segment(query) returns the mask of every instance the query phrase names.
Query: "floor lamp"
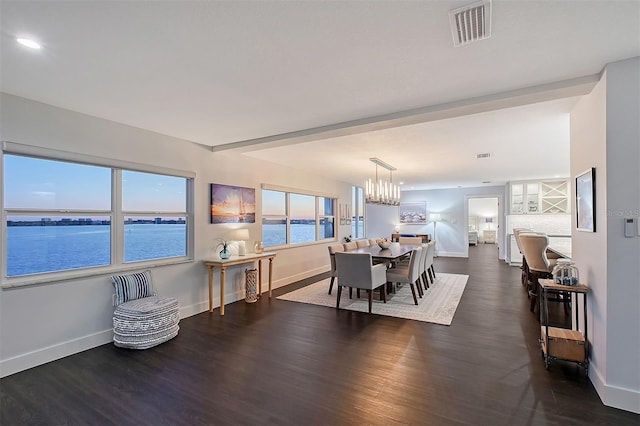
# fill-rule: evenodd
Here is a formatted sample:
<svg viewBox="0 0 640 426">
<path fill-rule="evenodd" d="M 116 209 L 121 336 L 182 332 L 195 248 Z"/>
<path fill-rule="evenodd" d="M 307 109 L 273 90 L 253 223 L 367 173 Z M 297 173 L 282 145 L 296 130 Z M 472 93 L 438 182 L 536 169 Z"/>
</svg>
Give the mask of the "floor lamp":
<svg viewBox="0 0 640 426">
<path fill-rule="evenodd" d="M 431 213 L 429 217 L 429 220 L 433 222 L 434 228 L 434 242 L 436 242 L 435 251 L 433 255 L 437 257 L 438 248 L 437 243 L 437 239 L 436 228 L 437 222 L 441 220 L 441 216 L 440 213 Z"/>
</svg>

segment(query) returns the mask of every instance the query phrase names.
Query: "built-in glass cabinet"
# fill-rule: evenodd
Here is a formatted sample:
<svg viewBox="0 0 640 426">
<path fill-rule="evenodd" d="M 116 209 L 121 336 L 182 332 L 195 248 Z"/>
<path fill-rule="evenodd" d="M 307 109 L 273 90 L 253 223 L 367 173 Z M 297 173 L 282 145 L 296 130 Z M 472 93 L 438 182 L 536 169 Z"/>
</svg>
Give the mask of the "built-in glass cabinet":
<svg viewBox="0 0 640 426">
<path fill-rule="evenodd" d="M 570 214 L 569 183 L 566 179 L 557 181 L 515 182 L 510 183 L 510 214 Z"/>
</svg>

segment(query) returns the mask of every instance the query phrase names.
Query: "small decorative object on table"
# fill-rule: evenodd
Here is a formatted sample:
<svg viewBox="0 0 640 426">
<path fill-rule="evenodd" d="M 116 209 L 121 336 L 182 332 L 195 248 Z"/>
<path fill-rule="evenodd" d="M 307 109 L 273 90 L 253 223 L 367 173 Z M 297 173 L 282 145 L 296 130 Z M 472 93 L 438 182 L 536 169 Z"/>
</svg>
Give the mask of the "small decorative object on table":
<svg viewBox="0 0 640 426">
<path fill-rule="evenodd" d="M 343 241 L 347 243 L 352 241 L 352 235 L 349 235 L 343 238 L 345 240 Z"/>
<path fill-rule="evenodd" d="M 562 258 L 557 260 L 557 263 L 552 272 L 553 276 L 553 279 L 556 284 L 567 285 L 575 286 L 579 284 L 579 273 L 578 269 L 570 259 Z"/>
<path fill-rule="evenodd" d="M 381 249 L 387 249 L 391 246 L 392 242 L 390 239 L 384 238 L 379 238 L 381 239 L 377 239 L 376 241 L 378 245 Z"/>
<path fill-rule="evenodd" d="M 254 245 L 254 251 L 256 254 L 260 254 L 263 253 L 264 249 L 263 242 L 261 241 L 256 241 Z"/>
<path fill-rule="evenodd" d="M 231 254 L 231 252 L 229 249 L 229 241 L 222 239 L 218 239 L 219 243 L 217 244 L 215 249 L 216 251 L 222 247 L 222 249 L 219 253 L 219 257 L 222 259 L 226 259 L 230 258 Z"/>
</svg>

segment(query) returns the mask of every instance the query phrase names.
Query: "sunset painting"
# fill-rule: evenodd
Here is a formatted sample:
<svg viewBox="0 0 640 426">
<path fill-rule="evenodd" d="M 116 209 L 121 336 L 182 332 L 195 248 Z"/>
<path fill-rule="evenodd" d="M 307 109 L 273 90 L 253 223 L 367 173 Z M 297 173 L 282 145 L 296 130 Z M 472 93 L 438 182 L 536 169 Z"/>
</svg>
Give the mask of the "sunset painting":
<svg viewBox="0 0 640 426">
<path fill-rule="evenodd" d="M 212 224 L 223 223 L 255 223 L 255 189 L 217 184 L 210 184 L 210 220 Z"/>
</svg>

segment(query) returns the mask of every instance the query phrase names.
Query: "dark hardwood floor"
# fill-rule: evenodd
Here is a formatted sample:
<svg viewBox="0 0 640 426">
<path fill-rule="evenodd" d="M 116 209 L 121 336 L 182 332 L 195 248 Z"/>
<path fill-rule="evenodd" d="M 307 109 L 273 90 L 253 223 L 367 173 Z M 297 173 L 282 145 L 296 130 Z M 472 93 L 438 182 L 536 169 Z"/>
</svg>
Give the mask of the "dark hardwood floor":
<svg viewBox="0 0 640 426">
<path fill-rule="evenodd" d="M 355 425 L 592 425 L 640 425 L 640 416 L 604 406 L 581 368 L 572 363 L 554 363 L 548 372 L 544 367 L 538 342 L 539 327 L 519 278 L 519 269 L 498 260 L 496 245 L 470 246 L 470 259 L 436 258 L 436 272 L 467 273 L 470 277 L 451 327 L 264 298 L 254 305 L 238 302 L 227 306 L 224 318 L 207 312 L 181 320 L 179 335 L 171 341 L 147 351 L 122 350 L 109 344 L 4 378 L 0 382 L 0 422 L 3 426 L 32 424 L 123 425 Z M 274 291 L 278 295 L 307 284 L 309 280 Z"/>
</svg>

